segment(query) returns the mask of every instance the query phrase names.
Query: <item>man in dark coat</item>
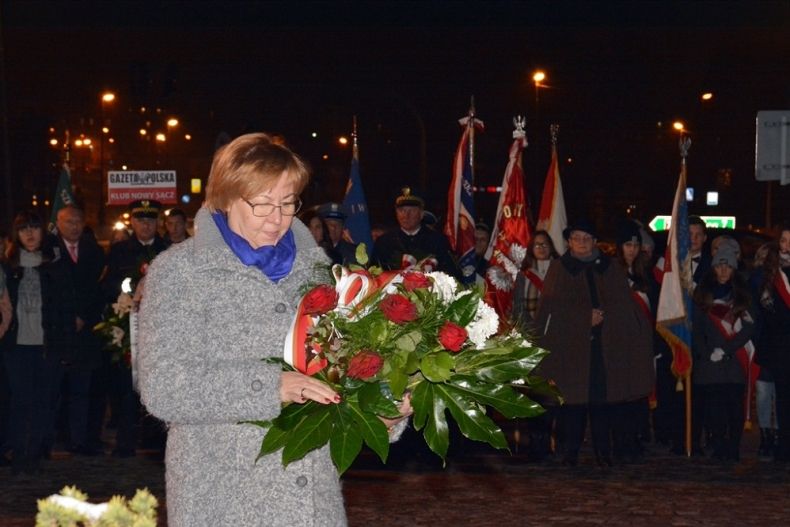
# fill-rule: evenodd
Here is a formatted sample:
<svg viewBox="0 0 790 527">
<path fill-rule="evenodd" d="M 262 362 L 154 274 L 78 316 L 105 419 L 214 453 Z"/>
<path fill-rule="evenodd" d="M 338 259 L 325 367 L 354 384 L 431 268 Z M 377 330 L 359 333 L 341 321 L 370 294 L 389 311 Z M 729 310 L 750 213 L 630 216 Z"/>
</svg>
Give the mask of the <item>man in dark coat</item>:
<svg viewBox="0 0 790 527">
<path fill-rule="evenodd" d="M 553 261 L 548 271 L 536 316 L 535 328 L 540 345 L 551 352 L 541 365 L 542 374 L 556 383 L 564 399 L 564 403 L 559 412 L 559 425 L 563 443 L 564 463 L 575 466 L 589 413 L 596 459 L 600 465 L 611 465 L 610 418 L 612 404 L 635 400 L 650 394 L 654 380 L 652 353 L 652 332 L 647 319 L 638 312 L 638 306 L 633 302 L 625 273 L 597 248 L 594 228 L 588 222 L 581 221 L 563 231 L 570 249 L 562 257 Z"/>
<path fill-rule="evenodd" d="M 357 264 L 356 257 L 356 245 L 343 239 L 344 224 L 347 216 L 341 204 L 329 202 L 321 205 L 318 209 L 318 215 L 327 227 L 332 248 L 330 252 L 330 256 L 335 264 L 348 265 Z"/>
<path fill-rule="evenodd" d="M 106 301 L 110 303 L 116 302 L 123 282 L 128 278 L 132 289 L 136 288 L 143 277 L 148 266 L 155 256 L 166 249 L 167 245 L 157 232 L 159 213 L 162 207 L 158 201 L 150 200 L 138 200 L 130 204 L 131 225 L 134 235 L 128 240 L 118 242 L 112 246 L 107 259 L 107 272 L 102 284 Z M 112 389 L 116 391 L 118 410 L 116 445 L 113 455 L 120 457 L 134 457 L 137 440 L 137 424 L 139 413 L 139 399 L 133 388 L 131 370 L 126 363 L 115 363 L 111 369 Z"/>
<path fill-rule="evenodd" d="M 434 259 L 429 264 L 432 271 L 441 271 L 460 279 L 460 271 L 451 255 L 448 241 L 443 235 L 429 228 L 422 226 L 424 207 L 424 201 L 418 196 L 412 194 L 410 188 L 405 187 L 395 201 L 396 213 L 399 228 L 388 232 L 380 236 L 374 245 L 373 260 L 386 270 L 400 270 L 414 265 L 426 259 Z"/>
<path fill-rule="evenodd" d="M 85 232 L 84 212 L 74 205 L 68 205 L 57 212 L 57 234 L 51 241 L 65 263 L 74 285 L 76 310 L 74 347 L 66 363 L 65 392 L 68 409 L 70 448 L 75 454 L 92 455 L 98 453 L 97 436 L 90 441 L 89 426 L 92 380 L 101 364 L 102 344 L 91 329 L 101 320 L 104 301 L 99 283 L 105 262 L 104 252 L 91 234 Z"/>
</svg>

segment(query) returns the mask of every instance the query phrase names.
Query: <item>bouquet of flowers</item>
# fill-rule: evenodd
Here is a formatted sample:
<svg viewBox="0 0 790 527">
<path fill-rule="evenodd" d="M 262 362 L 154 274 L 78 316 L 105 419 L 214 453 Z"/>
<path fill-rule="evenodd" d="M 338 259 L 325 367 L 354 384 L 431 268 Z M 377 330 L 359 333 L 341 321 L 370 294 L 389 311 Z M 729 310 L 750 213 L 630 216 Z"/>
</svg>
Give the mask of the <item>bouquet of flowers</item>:
<svg viewBox="0 0 790 527">
<path fill-rule="evenodd" d="M 107 307 L 102 321 L 94 327 L 94 332 L 105 342 L 104 348 L 111 353 L 113 362 L 123 361 L 127 366 L 131 366 L 130 314 L 135 306 L 131 289 L 124 287 L 119 295 L 116 302 Z"/>
<path fill-rule="evenodd" d="M 342 403 L 323 405 L 310 401 L 303 404 L 287 404 L 275 420 L 254 422 L 268 430 L 262 442 L 260 457 L 282 449 L 282 462 L 286 465 L 329 443 L 332 460 L 342 474 L 358 455 L 364 442 L 386 463 L 389 446 L 388 430 L 381 418 L 398 418 L 397 402 L 410 392 L 414 427 L 421 431 L 430 449 L 444 460 L 449 446 L 447 410 L 467 438 L 488 443 L 498 449 L 509 449 L 504 434 L 487 412 L 487 406 L 508 419 L 538 415 L 545 410 L 521 392 L 524 387 L 536 392 L 557 395 L 552 387 L 531 373 L 547 352 L 533 345 L 516 331 L 498 334 L 500 322 L 494 309 L 483 302 L 479 290 L 462 288 L 452 276 L 439 272 L 385 272 L 336 266 L 332 269 L 336 285 L 317 285 L 302 298 L 285 351 L 285 366 L 319 378 L 342 395 Z"/>
<path fill-rule="evenodd" d="M 94 326 L 93 330 L 105 343 L 104 348 L 111 353 L 113 362 L 123 362 L 127 367 L 131 367 L 131 350 L 132 346 L 131 329 L 131 321 L 132 313 L 136 312 L 139 299 L 135 294 L 138 286 L 144 278 L 148 268 L 155 255 L 149 247 L 147 251 L 140 258 L 132 276 L 126 277 L 121 284 L 121 291 L 115 303 L 110 304 L 105 310 L 102 321 Z"/>
</svg>

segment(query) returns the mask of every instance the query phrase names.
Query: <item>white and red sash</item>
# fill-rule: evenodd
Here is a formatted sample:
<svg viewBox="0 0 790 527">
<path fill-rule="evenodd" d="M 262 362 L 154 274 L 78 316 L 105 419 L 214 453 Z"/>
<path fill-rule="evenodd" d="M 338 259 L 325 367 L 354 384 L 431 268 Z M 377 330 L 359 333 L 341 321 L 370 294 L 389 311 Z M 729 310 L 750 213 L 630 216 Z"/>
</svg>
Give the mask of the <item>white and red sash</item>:
<svg viewBox="0 0 790 527">
<path fill-rule="evenodd" d="M 649 299 L 646 293 L 642 291 L 638 291 L 632 290 L 631 293 L 632 297 L 640 310 L 651 324 L 651 325 L 655 325 L 655 319 L 652 311 L 650 305 Z"/>
<path fill-rule="evenodd" d="M 522 271 L 524 275 L 533 285 L 538 291 L 542 292 L 544 284 L 543 279 L 536 273 L 531 269 L 527 269 Z"/>
<path fill-rule="evenodd" d="M 790 308 L 790 283 L 787 276 L 783 270 L 779 269 L 774 279 L 774 283 L 773 284 L 778 294 L 782 299 L 787 307 Z"/>
</svg>

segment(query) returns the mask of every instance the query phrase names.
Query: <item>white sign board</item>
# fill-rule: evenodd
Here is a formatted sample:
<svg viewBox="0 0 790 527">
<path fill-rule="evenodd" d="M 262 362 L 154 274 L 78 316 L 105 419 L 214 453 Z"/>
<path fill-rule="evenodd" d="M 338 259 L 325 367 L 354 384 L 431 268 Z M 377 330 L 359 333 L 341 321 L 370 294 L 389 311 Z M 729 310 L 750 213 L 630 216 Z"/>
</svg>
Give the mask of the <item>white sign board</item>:
<svg viewBox="0 0 790 527">
<path fill-rule="evenodd" d="M 136 200 L 156 200 L 164 204 L 177 204 L 176 180 L 176 172 L 172 169 L 162 171 L 109 171 L 107 183 L 108 189 L 108 205 L 125 205 Z"/>
<path fill-rule="evenodd" d="M 757 181 L 764 181 L 779 180 L 783 186 L 790 183 L 790 110 L 758 111 L 756 122 L 756 141 L 755 176 Z"/>
</svg>

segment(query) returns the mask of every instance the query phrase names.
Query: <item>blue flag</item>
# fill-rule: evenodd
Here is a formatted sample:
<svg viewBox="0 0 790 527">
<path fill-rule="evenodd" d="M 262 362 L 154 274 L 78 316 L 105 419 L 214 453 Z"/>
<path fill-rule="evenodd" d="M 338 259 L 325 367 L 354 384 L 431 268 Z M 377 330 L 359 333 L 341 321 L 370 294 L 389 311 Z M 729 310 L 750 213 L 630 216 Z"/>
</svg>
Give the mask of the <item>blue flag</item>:
<svg viewBox="0 0 790 527">
<path fill-rule="evenodd" d="M 50 222 L 48 229 L 51 232 L 56 232 L 56 222 L 58 211 L 67 205 L 74 204 L 74 199 L 72 191 L 70 172 L 68 166 L 64 163 L 60 174 L 55 194 L 52 203 L 52 210 Z"/>
<path fill-rule="evenodd" d="M 348 215 L 345 224 L 345 236 L 354 244 L 365 243 L 369 258 L 371 254 L 373 243 L 370 224 L 368 208 L 361 180 L 358 155 L 358 146 L 354 144 L 350 174 L 343 203 L 343 207 Z"/>
</svg>

